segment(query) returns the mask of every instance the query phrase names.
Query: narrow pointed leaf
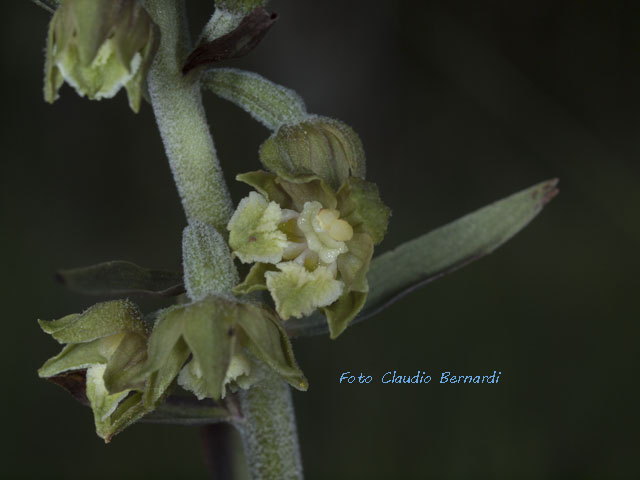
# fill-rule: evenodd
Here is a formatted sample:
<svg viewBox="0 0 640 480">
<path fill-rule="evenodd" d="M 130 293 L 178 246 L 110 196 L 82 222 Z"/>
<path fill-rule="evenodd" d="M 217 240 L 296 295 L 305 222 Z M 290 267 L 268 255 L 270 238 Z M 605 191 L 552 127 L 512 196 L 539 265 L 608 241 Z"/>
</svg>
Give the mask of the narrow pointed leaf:
<svg viewBox="0 0 640 480">
<path fill-rule="evenodd" d="M 275 131 L 282 125 L 299 123 L 305 120 L 308 116 L 304 102 L 300 96 L 292 90 L 276 84 L 255 73 L 235 69 L 221 68 L 208 71 L 203 77 L 203 85 L 215 94 L 239 106 L 270 130 Z"/>
<path fill-rule="evenodd" d="M 91 266 L 73 269 L 61 270 L 55 275 L 58 281 L 73 291 L 84 294 L 93 295 L 121 296 L 134 294 L 158 296 L 174 296 L 184 293 L 182 273 L 148 269 L 126 261 L 110 261 Z"/>
<path fill-rule="evenodd" d="M 238 417 L 238 414 L 234 415 L 231 411 L 237 411 L 238 406 L 229 406 L 233 403 L 232 396 L 228 395 L 224 399 L 215 402 L 210 399 L 198 400 L 190 393 L 187 395 L 172 395 L 166 398 L 166 401 L 158 405 L 155 411 L 146 416 L 142 421 L 148 423 L 187 425 L 206 425 L 226 421 L 230 421 Z"/>
<path fill-rule="evenodd" d="M 426 284 L 460 268 L 490 253 L 511 238 L 529 223 L 557 193 L 557 178 L 543 182 L 496 202 L 404 244 L 393 250 L 373 259 L 367 278 L 370 286 L 369 294 L 362 312 L 352 323 L 356 323 L 371 317 L 404 296 Z M 328 329 L 325 317 L 317 312 L 310 316 L 299 320 L 288 320 L 285 325 L 290 336 L 306 336 L 326 333 Z"/>
</svg>

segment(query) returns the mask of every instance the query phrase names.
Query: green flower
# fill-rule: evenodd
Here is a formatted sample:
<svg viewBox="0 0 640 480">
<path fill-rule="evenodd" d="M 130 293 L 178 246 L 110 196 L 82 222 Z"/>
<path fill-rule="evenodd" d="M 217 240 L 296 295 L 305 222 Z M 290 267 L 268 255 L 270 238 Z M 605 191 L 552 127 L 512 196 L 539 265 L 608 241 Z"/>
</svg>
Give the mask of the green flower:
<svg viewBox="0 0 640 480">
<path fill-rule="evenodd" d="M 159 31 L 138 0 L 63 0 L 53 16 L 49 28 L 45 69 L 45 99 L 52 104 L 58 97 L 58 90 L 65 81 L 75 89 L 80 96 L 86 95 L 91 99 L 111 98 L 123 87 L 127 90 L 130 106 L 135 112 L 139 110 L 142 92 L 148 71 L 159 43 Z"/>
<path fill-rule="evenodd" d="M 47 361 L 38 371 L 40 377 L 56 379 L 58 383 L 65 384 L 59 379 L 85 371 L 85 383 L 86 397 L 93 411 L 97 434 L 108 442 L 115 435 L 148 412 L 141 401 L 144 382 L 125 387 L 121 384 L 129 383 L 130 379 L 138 375 L 146 359 L 147 335 L 140 310 L 132 303 L 124 299 L 96 304 L 80 314 L 73 314 L 54 321 L 39 321 L 43 330 L 59 342 L 65 345 L 61 353 Z"/>
<path fill-rule="evenodd" d="M 297 366 L 289 340 L 278 318 L 263 306 L 251 303 L 239 302 L 233 298 L 211 295 L 201 300 L 188 304 L 170 307 L 159 316 L 149 340 L 148 358 L 142 372 L 148 379 L 144 402 L 152 404 L 162 397 L 173 380 L 177 378 L 178 384 L 195 394 L 199 399 L 210 398 L 217 400 L 225 396 L 228 389 L 247 388 L 260 379 L 254 374 L 253 361 L 263 361 L 296 389 L 307 390 L 307 380 Z"/>
<path fill-rule="evenodd" d="M 366 275 L 372 257 L 374 245 L 381 241 L 386 231 L 390 211 L 380 200 L 377 187 L 361 178 L 364 174 L 364 158 L 359 140 L 353 131 L 337 121 L 317 117 L 299 125 L 283 127 L 261 147 L 261 161 L 274 172 L 254 171 L 236 177 L 257 190 L 242 200 L 228 224 L 230 246 L 234 255 L 244 263 L 255 263 L 246 278 L 234 291 L 239 294 L 267 289 L 273 297 L 278 314 L 284 319 L 307 316 L 320 307 L 327 317 L 332 338 L 337 337 L 357 314 L 364 304 L 368 290 Z"/>
</svg>

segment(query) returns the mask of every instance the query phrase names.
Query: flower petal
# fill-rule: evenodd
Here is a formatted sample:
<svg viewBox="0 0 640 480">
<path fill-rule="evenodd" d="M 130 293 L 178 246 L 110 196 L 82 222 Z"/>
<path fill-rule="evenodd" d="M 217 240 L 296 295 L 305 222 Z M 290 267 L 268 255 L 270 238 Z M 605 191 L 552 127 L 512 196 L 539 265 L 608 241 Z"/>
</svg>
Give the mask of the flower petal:
<svg viewBox="0 0 640 480">
<path fill-rule="evenodd" d="M 329 267 L 319 266 L 312 272 L 308 271 L 305 267 L 294 262 L 286 262 L 276 265 L 281 272 L 266 272 L 265 275 L 267 287 L 275 301 L 277 313 L 285 320 L 293 316 L 298 318 L 311 314 L 316 308 L 329 305 L 336 301 L 342 293 L 344 286 L 343 282 L 336 280 Z"/>
<path fill-rule="evenodd" d="M 282 217 L 281 207 L 276 202 L 268 202 L 260 193 L 252 192 L 240 202 L 227 227 L 230 233 L 229 243 L 236 256 L 244 263 L 262 262 L 267 263 L 277 263 L 282 260 L 282 255 L 287 245 L 287 239 L 286 234 L 277 229 Z"/>
</svg>

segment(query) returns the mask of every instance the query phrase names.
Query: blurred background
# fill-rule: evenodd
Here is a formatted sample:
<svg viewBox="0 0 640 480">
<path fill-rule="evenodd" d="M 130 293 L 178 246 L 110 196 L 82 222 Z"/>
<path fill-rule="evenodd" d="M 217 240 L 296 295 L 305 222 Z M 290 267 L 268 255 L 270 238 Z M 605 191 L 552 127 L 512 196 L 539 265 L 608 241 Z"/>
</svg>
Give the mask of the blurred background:
<svg viewBox="0 0 640 480">
<path fill-rule="evenodd" d="M 343 119 L 361 135 L 368 158 L 368 178 L 378 183 L 384 199 L 395 213 L 379 253 L 498 199 L 543 180 L 559 176 L 561 193 L 527 229 L 492 255 L 430 285 L 333 341 L 323 337 L 295 341 L 296 355 L 312 386 L 307 393 L 293 393 L 307 479 L 579 479 L 639 479 L 638 348 L 639 321 L 638 280 L 640 233 L 640 3 L 631 1 L 544 0 L 435 2 L 295 1 L 274 0 L 269 7 L 281 17 L 257 49 L 245 58 L 223 64 L 257 72 L 302 94 L 310 111 Z M 49 14 L 27 0 L 3 4 L 2 29 L 2 173 L 0 180 L 2 331 L 2 469 L 9 478 L 162 478 L 203 479 L 206 475 L 197 428 L 137 424 L 106 445 L 95 435 L 91 413 L 56 386 L 37 378 L 36 369 L 60 347 L 37 327 L 36 318 L 53 319 L 85 308 L 97 300 L 69 293 L 53 281 L 54 270 L 122 258 L 150 267 L 176 269 L 180 264 L 180 240 L 185 221 L 149 105 L 132 115 L 122 91 L 114 101 L 86 102 L 65 85 L 55 106 L 42 100 L 43 51 Z M 258 167 L 257 149 L 269 132 L 231 104 L 206 94 L 206 106 L 219 153 L 236 202 L 249 191 L 232 180 L 236 173 Z M 502 371 L 499 385 L 382 385 L 379 376 L 394 369 L 405 375 L 427 370 L 436 380 L 442 370 L 474 375 Z M 212 6 L 209 0 L 188 0 L 194 32 L 206 22 Z M 370 385 L 339 385 L 343 371 L 374 375 Z"/>
</svg>

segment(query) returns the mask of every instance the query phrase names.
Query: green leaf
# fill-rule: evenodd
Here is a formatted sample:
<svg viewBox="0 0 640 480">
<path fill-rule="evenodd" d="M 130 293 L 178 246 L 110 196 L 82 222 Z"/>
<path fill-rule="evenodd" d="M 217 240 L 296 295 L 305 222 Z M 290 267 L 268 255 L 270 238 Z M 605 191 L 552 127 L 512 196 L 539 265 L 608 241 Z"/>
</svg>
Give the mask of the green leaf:
<svg viewBox="0 0 640 480">
<path fill-rule="evenodd" d="M 73 269 L 62 270 L 57 273 L 56 277 L 63 284 L 72 290 L 84 294 L 117 296 L 139 294 L 158 296 L 175 296 L 185 292 L 181 273 L 147 269 L 126 261 L 110 261 L 91 266 Z"/>
<path fill-rule="evenodd" d="M 54 321 L 38 321 L 43 330 L 52 335 L 59 343 L 84 343 L 100 338 L 124 332 L 133 332 L 144 333 L 144 325 L 142 321 L 142 315 L 137 306 L 128 300 L 117 300 L 99 303 L 90 307 L 81 314 L 70 315 Z"/>
<path fill-rule="evenodd" d="M 407 294 L 492 252 L 511 238 L 529 223 L 557 193 L 557 178 L 538 184 L 485 207 L 431 232 L 408 242 L 393 250 L 373 259 L 368 275 L 370 290 L 363 311 L 352 323 L 356 323 L 371 317 Z M 317 312 L 303 319 L 287 321 L 285 325 L 290 336 L 301 336 L 323 334 L 328 330 L 325 318 Z"/>
<path fill-rule="evenodd" d="M 203 77 L 203 85 L 215 94 L 239 106 L 270 130 L 275 131 L 282 125 L 299 123 L 305 120 L 308 116 L 304 102 L 301 97 L 292 90 L 276 84 L 255 73 L 235 69 L 221 68 L 208 71 Z"/>
</svg>

